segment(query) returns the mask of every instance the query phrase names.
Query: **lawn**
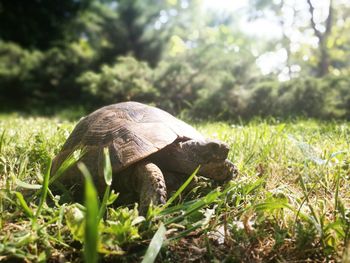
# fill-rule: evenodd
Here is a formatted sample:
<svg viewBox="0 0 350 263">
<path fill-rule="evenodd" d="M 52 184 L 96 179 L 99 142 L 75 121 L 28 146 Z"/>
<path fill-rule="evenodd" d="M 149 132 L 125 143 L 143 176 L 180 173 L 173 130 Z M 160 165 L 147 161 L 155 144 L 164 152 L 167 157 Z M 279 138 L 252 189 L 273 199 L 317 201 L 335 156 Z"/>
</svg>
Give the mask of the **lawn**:
<svg viewBox="0 0 350 263">
<path fill-rule="evenodd" d="M 177 196 L 164 207 L 152 207 L 146 218 L 138 215 L 137 208 L 132 205 L 128 207 L 116 207 L 112 205 L 116 195 L 112 193 L 107 199 L 97 205 L 94 188 L 87 179 L 85 198 L 86 205 L 62 201 L 59 196 L 51 194 L 48 175 L 50 161 L 58 151 L 76 123 L 52 118 L 24 118 L 17 115 L 1 115 L 0 120 L 0 261 L 10 261 L 18 258 L 26 261 L 75 262 L 88 261 L 93 262 L 97 249 L 99 259 L 109 262 L 121 261 L 132 262 L 144 260 L 151 263 L 156 253 L 158 262 L 216 261 L 233 262 L 315 262 L 350 261 L 350 166 L 350 124 L 346 122 L 324 122 L 312 120 L 300 120 L 281 122 L 273 119 L 252 121 L 248 123 L 202 123 L 194 125 L 206 136 L 219 139 L 228 143 L 231 149 L 229 157 L 238 167 L 240 175 L 223 186 L 199 177 L 197 186 L 190 191 L 179 191 Z M 104 213 L 100 218 L 97 213 Z"/>
</svg>

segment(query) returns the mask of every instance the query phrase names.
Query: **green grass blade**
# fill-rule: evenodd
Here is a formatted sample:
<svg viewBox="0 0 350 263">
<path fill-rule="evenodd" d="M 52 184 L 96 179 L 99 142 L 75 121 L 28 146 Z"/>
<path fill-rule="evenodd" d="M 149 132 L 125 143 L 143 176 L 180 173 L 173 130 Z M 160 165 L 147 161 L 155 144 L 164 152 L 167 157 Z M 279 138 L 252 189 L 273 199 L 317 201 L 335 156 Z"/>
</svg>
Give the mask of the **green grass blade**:
<svg viewBox="0 0 350 263">
<path fill-rule="evenodd" d="M 196 169 L 186 181 L 181 186 L 169 200 L 168 200 L 164 206 L 162 206 L 162 210 L 166 208 L 170 205 L 171 205 L 174 200 L 179 196 L 190 183 L 194 177 L 197 173 L 200 168 L 200 166 L 199 165 Z"/>
<path fill-rule="evenodd" d="M 308 192 L 307 187 L 304 181 L 303 176 L 300 175 L 299 177 L 299 181 L 301 185 L 302 191 L 303 194 L 307 205 L 309 208 L 312 216 L 315 222 L 319 225 L 320 223 L 320 218 L 318 217 L 313 205 L 311 204 L 310 199 L 309 197 L 313 190 L 316 186 L 317 184 L 315 183 L 313 187 L 312 187 Z"/>
<path fill-rule="evenodd" d="M 104 150 L 104 177 L 105 181 L 108 186 L 111 186 L 112 182 L 112 167 L 110 157 L 109 151 L 108 147 L 105 147 Z"/>
<path fill-rule="evenodd" d="M 98 255 L 97 251 L 98 243 L 98 229 L 99 221 L 98 214 L 99 216 L 98 201 L 98 196 L 92 179 L 90 173 L 87 168 L 83 163 L 78 163 L 78 166 L 85 178 L 85 193 L 86 221 L 84 235 L 84 256 L 85 262 L 90 263 L 94 263 L 98 261 Z"/>
<path fill-rule="evenodd" d="M 190 233 L 194 231 L 203 226 L 202 222 L 199 222 L 197 223 L 185 230 L 168 239 L 169 242 L 172 241 L 180 239 L 185 237 Z"/>
<path fill-rule="evenodd" d="M 171 219 L 166 221 L 165 224 L 166 225 L 177 222 L 183 219 L 187 216 L 193 213 L 210 204 L 211 204 L 219 199 L 219 195 L 223 194 L 216 190 L 209 192 L 205 197 L 199 199 L 188 207 L 185 211 L 186 212 L 176 217 L 171 218 Z"/>
<path fill-rule="evenodd" d="M 0 137 L 0 154 L 2 152 L 2 148 L 4 144 L 5 131 L 4 129 Z"/>
<path fill-rule="evenodd" d="M 40 202 L 35 216 L 36 220 L 39 216 L 41 212 L 43 206 L 46 200 L 47 195 L 48 191 L 49 180 L 50 176 L 50 172 L 52 164 L 52 162 L 53 161 L 49 160 L 47 170 L 44 176 L 43 185 L 41 189 L 41 193 Z"/>
<path fill-rule="evenodd" d="M 31 184 L 24 182 L 17 178 L 14 178 L 14 181 L 17 186 L 25 189 L 32 190 L 38 190 L 42 188 L 42 185 L 36 184 Z"/>
<path fill-rule="evenodd" d="M 335 187 L 336 186 L 334 198 L 334 208 L 335 206 L 334 214 L 335 219 L 337 216 L 337 211 L 339 211 L 342 209 L 339 209 L 339 195 L 340 179 L 340 173 L 338 173 L 334 176 L 336 176 L 336 183 Z"/>
<path fill-rule="evenodd" d="M 275 200 L 270 200 L 263 202 L 257 204 L 253 206 L 256 211 L 260 211 L 273 210 L 282 209 L 284 208 L 291 209 L 290 205 L 289 205 L 287 200 L 285 199 L 279 200 L 281 199 L 273 199 Z"/>
<path fill-rule="evenodd" d="M 23 196 L 20 192 L 15 192 L 16 197 L 24 211 L 27 215 L 29 218 L 33 218 L 34 217 L 33 212 L 29 207 L 26 202 Z"/>
<path fill-rule="evenodd" d="M 51 184 L 57 180 L 64 172 L 75 164 L 82 158 L 85 153 L 85 149 L 77 149 L 66 158 L 57 170 L 50 179 L 49 182 L 49 184 Z"/>
<path fill-rule="evenodd" d="M 102 200 L 99 212 L 99 219 L 103 218 L 104 215 L 106 210 L 108 201 L 110 194 L 110 189 L 112 182 L 112 177 L 113 173 L 112 172 L 112 168 L 110 158 L 109 151 L 107 147 L 105 147 L 104 150 L 104 178 L 107 186 Z"/>
<path fill-rule="evenodd" d="M 148 248 L 144 257 L 142 261 L 142 263 L 153 263 L 155 260 L 162 246 L 165 239 L 165 237 L 166 229 L 162 222 L 157 231 L 153 237 Z"/>
<path fill-rule="evenodd" d="M 107 185 L 100 207 L 98 215 L 99 220 L 101 220 L 103 217 L 105 213 L 107 206 L 108 201 L 110 194 L 110 187 L 111 186 Z"/>
</svg>

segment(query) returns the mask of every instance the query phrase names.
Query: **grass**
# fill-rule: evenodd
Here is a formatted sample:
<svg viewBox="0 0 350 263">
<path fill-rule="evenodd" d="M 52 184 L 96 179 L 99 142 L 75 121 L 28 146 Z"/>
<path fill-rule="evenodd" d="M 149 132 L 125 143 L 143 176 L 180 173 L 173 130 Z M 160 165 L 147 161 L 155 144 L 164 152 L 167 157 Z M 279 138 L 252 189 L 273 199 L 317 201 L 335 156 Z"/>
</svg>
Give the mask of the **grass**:
<svg viewBox="0 0 350 263">
<path fill-rule="evenodd" d="M 11 261 L 15 259 L 26 261 L 44 261 L 57 262 L 61 261 L 82 262 L 85 256 L 92 263 L 98 256 L 100 260 L 108 262 L 122 261 L 127 262 L 141 261 L 152 262 L 157 255 L 157 262 L 195 261 L 202 262 L 214 261 L 233 262 L 334 262 L 338 261 L 349 262 L 350 258 L 350 166 L 350 127 L 349 123 L 304 120 L 281 122 L 274 120 L 258 120 L 242 125 L 223 123 L 208 123 L 196 126 L 205 135 L 226 141 L 231 147 L 229 158 L 237 165 L 240 172 L 237 178 L 222 186 L 203 178 L 199 178 L 198 186 L 189 193 L 181 193 L 164 208 L 152 207 L 146 218 L 139 216 L 136 207 L 114 207 L 113 202 L 117 196 L 113 191 L 107 193 L 100 205 L 96 202 L 94 186 L 87 179 L 86 206 L 75 203 L 63 203 L 51 192 L 47 172 L 51 160 L 59 150 L 75 123 L 51 118 L 25 118 L 15 115 L 1 115 L 0 120 L 0 261 Z M 106 180 L 110 180 L 110 168 L 106 162 Z"/>
</svg>

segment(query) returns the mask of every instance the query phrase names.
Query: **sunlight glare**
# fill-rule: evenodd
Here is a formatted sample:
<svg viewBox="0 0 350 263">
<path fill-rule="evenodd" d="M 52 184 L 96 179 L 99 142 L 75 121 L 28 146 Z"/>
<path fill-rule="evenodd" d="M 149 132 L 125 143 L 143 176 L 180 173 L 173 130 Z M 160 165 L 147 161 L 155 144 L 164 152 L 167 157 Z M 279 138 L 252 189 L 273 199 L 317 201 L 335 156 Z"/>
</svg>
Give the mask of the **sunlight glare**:
<svg viewBox="0 0 350 263">
<path fill-rule="evenodd" d="M 248 0 L 203 0 L 203 7 L 206 9 L 222 11 L 228 11 L 230 12 L 235 11 L 241 8 L 248 6 Z"/>
</svg>

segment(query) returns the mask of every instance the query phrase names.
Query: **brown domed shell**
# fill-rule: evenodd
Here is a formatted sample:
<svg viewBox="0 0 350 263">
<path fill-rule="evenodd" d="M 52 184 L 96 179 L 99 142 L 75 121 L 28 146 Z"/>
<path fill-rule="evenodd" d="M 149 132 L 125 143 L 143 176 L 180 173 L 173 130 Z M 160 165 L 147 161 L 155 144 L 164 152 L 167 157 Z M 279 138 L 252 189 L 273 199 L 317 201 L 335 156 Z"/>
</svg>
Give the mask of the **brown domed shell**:
<svg viewBox="0 0 350 263">
<path fill-rule="evenodd" d="M 65 143 L 61 151 L 56 157 L 53 162 L 52 173 L 57 169 L 67 156 L 79 147 L 85 147 L 88 153 L 86 162 L 92 161 L 97 162 L 95 166 L 100 166 L 102 151 L 104 147 L 108 147 L 111 155 L 111 160 L 114 172 L 117 172 L 150 155 L 179 139 L 183 140 L 192 139 L 202 140 L 203 136 L 192 127 L 168 113 L 160 109 L 150 106 L 135 102 L 124 102 L 103 107 L 99 109 L 82 119 L 77 125 Z"/>
</svg>

